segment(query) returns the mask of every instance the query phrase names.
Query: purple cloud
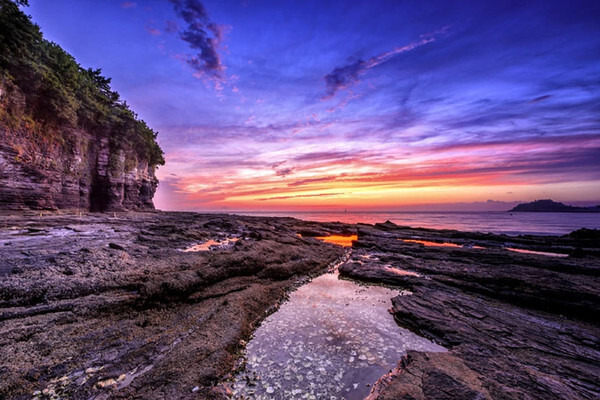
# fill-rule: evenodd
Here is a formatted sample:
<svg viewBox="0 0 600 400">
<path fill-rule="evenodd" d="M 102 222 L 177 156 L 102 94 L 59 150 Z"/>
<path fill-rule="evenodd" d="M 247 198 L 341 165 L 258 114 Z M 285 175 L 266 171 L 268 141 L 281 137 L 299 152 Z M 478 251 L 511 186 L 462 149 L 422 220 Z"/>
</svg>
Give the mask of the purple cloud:
<svg viewBox="0 0 600 400">
<path fill-rule="evenodd" d="M 316 197 L 321 197 L 334 196 L 346 194 L 343 192 L 338 192 L 336 193 L 325 193 L 313 194 L 297 195 L 283 196 L 279 196 L 264 198 L 259 198 L 255 200 L 263 201 L 274 200 L 279 200 L 295 198 Z"/>
<path fill-rule="evenodd" d="M 159 30 L 151 26 L 147 26 L 149 25 L 145 26 L 145 30 L 149 33 L 154 36 L 158 36 L 162 33 Z"/>
<path fill-rule="evenodd" d="M 364 151 L 360 150 L 354 150 L 352 151 L 331 151 L 315 152 L 305 153 L 294 157 L 294 161 L 308 162 L 329 161 L 334 160 L 338 161 L 357 158 L 358 157 L 365 157 L 369 155 L 369 152 Z"/>
<path fill-rule="evenodd" d="M 217 51 L 218 46 L 223 36 L 223 31 L 220 26 L 211 21 L 204 7 L 200 1 L 196 0 L 170 0 L 174 7 L 177 14 L 187 23 L 187 27 L 180 35 L 181 39 L 189 44 L 192 49 L 199 51 L 195 56 L 188 57 L 187 62 L 198 74 L 203 75 L 207 74 L 213 78 L 220 79 L 223 69 L 220 57 Z"/>
<path fill-rule="evenodd" d="M 292 167 L 287 167 L 289 168 L 285 168 L 277 170 L 276 171 L 276 175 L 279 176 L 284 177 L 290 174 L 294 171 L 294 168 Z"/>
<path fill-rule="evenodd" d="M 553 96 L 550 95 L 545 95 L 537 97 L 529 102 L 531 104 L 546 100 Z"/>
<path fill-rule="evenodd" d="M 395 56 L 409 51 L 434 41 L 436 36 L 440 34 L 446 33 L 447 27 L 438 31 L 423 35 L 421 35 L 421 39 L 404 46 L 397 47 L 392 50 L 373 57 L 367 60 L 358 60 L 352 63 L 335 69 L 324 77 L 326 86 L 327 92 L 323 99 L 327 99 L 333 97 L 338 91 L 346 88 L 359 82 L 359 76 L 368 70 L 376 66 L 386 62 Z"/>
<path fill-rule="evenodd" d="M 287 185 L 289 187 L 301 186 L 314 183 L 327 182 L 329 182 L 334 181 L 340 177 L 344 177 L 348 175 L 344 173 L 336 176 L 330 176 L 314 178 L 310 178 L 299 180 L 292 182 Z"/>
<path fill-rule="evenodd" d="M 173 33 L 178 31 L 179 30 L 179 26 L 177 22 L 172 20 L 167 20 L 166 23 L 165 28 L 165 32 L 169 33 Z"/>
</svg>

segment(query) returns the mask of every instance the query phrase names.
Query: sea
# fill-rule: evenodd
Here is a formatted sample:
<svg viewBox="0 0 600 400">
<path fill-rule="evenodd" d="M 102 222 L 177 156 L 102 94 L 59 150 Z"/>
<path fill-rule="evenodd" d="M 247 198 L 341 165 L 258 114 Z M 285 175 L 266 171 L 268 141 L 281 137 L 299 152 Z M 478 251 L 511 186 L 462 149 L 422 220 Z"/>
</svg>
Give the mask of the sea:
<svg viewBox="0 0 600 400">
<path fill-rule="evenodd" d="M 514 235 L 564 235 L 581 228 L 600 229 L 600 213 L 547 213 L 505 212 L 240 212 L 235 214 L 255 216 L 263 216 L 292 217 L 307 221 L 357 223 L 364 223 L 368 224 L 381 223 L 389 220 L 397 225 L 438 229 L 451 229 L 465 231 Z"/>
</svg>

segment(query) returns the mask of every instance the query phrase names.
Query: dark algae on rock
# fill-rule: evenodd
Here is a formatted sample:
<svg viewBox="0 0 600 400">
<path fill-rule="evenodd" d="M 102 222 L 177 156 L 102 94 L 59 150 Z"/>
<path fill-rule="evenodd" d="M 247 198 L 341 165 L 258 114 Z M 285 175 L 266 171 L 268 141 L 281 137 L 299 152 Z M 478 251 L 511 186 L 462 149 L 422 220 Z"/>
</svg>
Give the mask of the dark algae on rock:
<svg viewBox="0 0 600 400">
<path fill-rule="evenodd" d="M 102 76 L 101 71 L 83 68 L 57 44 L 44 39 L 40 29 L 11 0 L 0 0 L 0 209 L 76 209 L 100 211 L 153 209 L 152 199 L 158 183 L 155 173 L 156 166 L 164 164 L 163 153 L 156 141 L 156 133 L 146 125 L 110 87 L 110 79 Z"/>
</svg>

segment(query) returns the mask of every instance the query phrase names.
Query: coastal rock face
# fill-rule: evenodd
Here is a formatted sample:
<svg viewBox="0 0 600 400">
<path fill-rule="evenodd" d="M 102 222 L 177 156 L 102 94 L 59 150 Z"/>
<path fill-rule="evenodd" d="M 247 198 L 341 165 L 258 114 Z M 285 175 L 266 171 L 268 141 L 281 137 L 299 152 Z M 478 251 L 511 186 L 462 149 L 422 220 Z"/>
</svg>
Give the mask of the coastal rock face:
<svg viewBox="0 0 600 400">
<path fill-rule="evenodd" d="M 415 351 L 409 351 L 407 355 L 400 361 L 398 369 L 385 375 L 375 384 L 371 393 L 366 400 L 423 400 L 427 399 L 444 400 L 491 400 L 492 396 L 484 386 L 481 377 L 466 366 L 462 360 L 450 353 L 427 353 Z"/>
<path fill-rule="evenodd" d="M 109 138 L 101 133 L 92 134 L 82 129 L 65 128 L 53 133 L 54 138 L 49 138 L 50 134 L 41 129 L 28 126 L 11 127 L 6 123 L 0 123 L 0 209 L 10 210 L 31 209 L 42 210 L 73 209 L 99 211 L 134 210 L 154 209 L 152 201 L 158 182 L 154 166 L 148 165 L 148 160 L 140 159 L 134 149 L 118 149 L 110 145 Z M 0 106 L 14 115 L 23 114 L 25 103 L 24 97 L 17 87 L 4 83 L 0 79 Z"/>
</svg>

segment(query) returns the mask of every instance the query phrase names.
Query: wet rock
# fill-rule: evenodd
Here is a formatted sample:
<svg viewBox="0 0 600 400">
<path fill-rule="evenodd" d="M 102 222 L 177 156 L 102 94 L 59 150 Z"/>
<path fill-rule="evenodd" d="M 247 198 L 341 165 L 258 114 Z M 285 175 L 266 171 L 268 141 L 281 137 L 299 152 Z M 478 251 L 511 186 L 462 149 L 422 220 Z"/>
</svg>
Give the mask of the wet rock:
<svg viewBox="0 0 600 400">
<path fill-rule="evenodd" d="M 112 249 L 120 250 L 124 251 L 125 249 L 124 247 L 118 244 L 111 242 L 107 245 Z"/>
<path fill-rule="evenodd" d="M 400 227 L 388 222 L 379 226 L 309 223 L 288 218 L 244 217 L 184 213 L 122 214 L 116 215 L 92 214 L 80 216 L 56 215 L 8 216 L 0 232 L 2 255 L 0 287 L 0 398 L 30 398 L 34 392 L 71 398 L 226 398 L 230 393 L 218 384 L 231 372 L 241 344 L 285 296 L 289 289 L 344 259 L 344 249 L 294 234 L 303 231 L 323 235 L 359 233 L 349 261 L 339 269 L 346 277 L 394 286 L 403 294 L 394 298 L 392 311 L 399 324 L 450 349 L 447 354 L 409 352 L 397 370 L 382 378 L 372 391 L 370 399 L 498 399 L 599 398 L 600 335 L 596 316 L 600 313 L 600 248 L 593 232 L 581 232 L 561 237 L 512 236 Z M 273 388 L 272 396 L 319 398 L 322 383 L 338 387 L 341 377 L 317 356 L 291 367 L 283 379 L 313 383 L 315 390 L 287 393 L 275 384 L 267 384 L 268 376 L 248 378 L 256 392 Z M 342 331 L 329 334 L 332 349 L 341 353 L 349 365 L 376 365 L 387 344 L 374 341 L 372 349 L 348 352 L 337 343 Z M 209 252 L 181 252 L 192 243 L 232 237 L 243 237 L 233 246 L 218 247 Z M 510 252 L 506 247 L 542 252 L 572 254 L 568 258 Z M 304 343 L 283 344 L 297 353 L 309 347 Z M 430 247 L 422 242 L 453 243 L 455 247 Z M 110 251 L 110 242 L 128 251 Z"/>
<path fill-rule="evenodd" d="M 394 285 L 411 290 L 411 294 L 394 297 L 392 311 L 398 323 L 451 349 L 448 354 L 440 355 L 410 353 L 397 370 L 380 380 L 369 399 L 482 399 L 511 398 L 536 399 L 561 398 L 595 398 L 600 396 L 600 385 L 594 377 L 600 373 L 600 330 L 596 316 L 600 311 L 600 258 L 595 256 L 599 245 L 570 237 L 521 237 L 403 228 L 385 224 L 382 233 L 371 227 L 360 227 L 358 246 L 360 251 L 353 255 L 354 262 L 340 269 L 355 279 Z M 399 278 L 395 282 L 381 265 L 387 264 L 419 273 L 421 278 Z M 586 251 L 582 257 L 553 257 L 551 253 L 585 245 Z M 525 254 L 508 251 L 505 246 L 544 251 L 550 254 Z M 469 247 L 445 247 L 439 245 L 447 242 L 460 243 L 468 238 Z M 461 370 L 449 370 L 450 365 L 461 366 Z M 421 241 L 416 243 L 398 239 L 408 239 Z"/>
<path fill-rule="evenodd" d="M 9 239 L 14 245 L 3 247 L 3 271 L 21 271 L 17 274 L 3 275 L 0 284 L 0 398 L 29 398 L 34 391 L 69 398 L 202 398 L 223 399 L 228 394 L 214 386 L 232 370 L 241 339 L 246 340 L 271 307 L 281 301 L 297 280 L 322 272 L 343 254 L 343 250 L 314 241 L 307 242 L 276 233 L 290 230 L 287 224 L 255 218 L 185 213 L 134 213 L 114 215 L 94 214 L 79 216 L 55 215 L 27 217 L 7 216 L 7 226 L 29 226 L 40 231 L 33 235 L 20 235 L 10 229 L 0 227 L 0 240 Z M 264 240 L 247 239 L 240 247 L 219 247 L 210 252 L 185 253 L 180 250 L 199 239 L 214 237 L 217 229 L 225 237 L 240 236 L 241 225 L 260 234 Z M 68 232 L 59 228 L 70 225 Z M 303 224 L 292 219 L 289 224 Z"/>
<path fill-rule="evenodd" d="M 600 229 L 593 229 L 581 228 L 581 229 L 571 232 L 568 236 L 572 238 L 579 239 L 593 239 L 600 240 Z"/>
<path fill-rule="evenodd" d="M 398 368 L 380 378 L 373 388 L 366 400 L 423 400 L 427 399 L 446 400 L 464 399 L 475 400 L 493 399 L 482 383 L 481 376 L 467 367 L 461 359 L 450 353 L 428 353 L 409 351 L 399 364 Z"/>
</svg>

